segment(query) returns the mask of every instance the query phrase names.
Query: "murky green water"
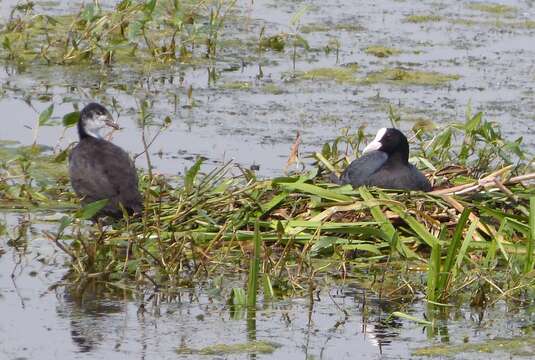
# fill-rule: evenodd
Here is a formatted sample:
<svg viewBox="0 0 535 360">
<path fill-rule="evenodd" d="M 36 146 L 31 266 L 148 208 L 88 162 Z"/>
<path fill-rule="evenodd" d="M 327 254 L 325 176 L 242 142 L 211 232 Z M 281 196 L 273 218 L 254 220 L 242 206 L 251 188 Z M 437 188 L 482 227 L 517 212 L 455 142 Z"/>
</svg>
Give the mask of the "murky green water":
<svg viewBox="0 0 535 360">
<path fill-rule="evenodd" d="M 516 10 L 498 14 L 466 7 L 467 2 L 429 1 L 257 1 L 241 1 L 236 19 L 226 25 L 216 81 L 210 82 L 206 67 L 186 65 L 107 67 L 5 66 L 0 75 L 1 140 L 14 140 L 30 145 L 34 139 L 33 127 L 39 113 L 54 101 L 56 121 L 73 109 L 73 104 L 84 104 L 93 99 L 109 104 L 114 97 L 121 107 L 115 114 L 124 130 L 114 135 L 115 142 L 134 154 L 142 152 L 137 114 L 139 101 L 149 100 L 158 123 L 170 115 L 173 124 L 156 139 L 151 149 L 154 166 L 164 174 L 179 174 L 199 156 L 207 157 L 211 166 L 232 158 L 245 167 L 260 165 L 261 176 L 281 174 L 297 130 L 303 138 L 302 153 L 319 150 L 320 145 L 338 135 L 341 128 L 367 125 L 370 131 L 389 124 L 387 107 L 394 106 L 401 116 L 400 128 L 408 130 L 419 120 L 439 124 L 463 118 L 469 104 L 500 124 L 508 139 L 524 136 L 527 147 L 534 147 L 535 26 L 526 21 L 535 21 L 533 1 L 507 1 Z M 223 278 L 221 285 L 214 281 L 170 293 L 148 289 L 119 289 L 105 283 L 75 290 L 62 285 L 65 258 L 41 233 L 57 226 L 45 220 L 59 217 L 53 213 L 4 213 L 0 216 L 0 267 L 0 359 L 138 358 L 147 359 L 204 358 L 344 359 L 348 358 L 379 359 L 415 358 L 415 349 L 440 344 L 484 344 L 495 338 L 519 339 L 520 347 L 506 346 L 489 353 L 464 349 L 452 352 L 457 359 L 500 359 L 532 355 L 535 345 L 528 341 L 533 331 L 533 309 L 499 302 L 483 311 L 464 306 L 444 314 L 434 335 L 412 321 L 386 320 L 392 311 L 404 311 L 422 319 L 426 303 L 405 304 L 380 300 L 360 288 L 357 280 L 324 284 L 311 302 L 309 297 L 264 302 L 254 316 L 233 313 L 226 303 L 230 289 L 245 280 L 235 277 Z M 281 53 L 269 51 L 255 57 L 246 48 L 257 39 L 263 26 L 267 35 L 290 31 L 290 20 L 305 5 L 309 6 L 302 19 L 301 35 L 309 42 L 310 50 L 299 49 L 295 69 L 302 72 L 358 63 L 353 81 L 310 80 L 292 76 L 293 62 L 290 48 Z M 421 71 L 434 71 L 460 77 L 440 86 L 401 85 L 390 82 L 361 82 L 373 73 L 398 67 Z M 64 133 L 60 124 L 39 129 L 38 143 L 61 149 L 77 139 L 73 128 Z M 204 356 L 194 351 L 219 344 L 241 344 L 253 341 L 269 342 L 268 353 L 224 352 Z M 383 46 L 399 50 L 389 57 L 377 57 L 364 50 L 371 46 Z M 55 3 L 38 4 L 38 8 L 54 13 L 69 12 Z M 410 15 L 433 15 L 435 21 L 407 22 Z M 14 2 L 2 2 L 0 9 L 5 18 Z M 335 40 L 341 45 L 338 55 L 331 49 Z M 193 108 L 186 93 L 193 87 Z M 135 165 L 146 166 L 141 156 Z M 141 304 L 145 304 L 145 312 L 139 312 Z"/>
</svg>

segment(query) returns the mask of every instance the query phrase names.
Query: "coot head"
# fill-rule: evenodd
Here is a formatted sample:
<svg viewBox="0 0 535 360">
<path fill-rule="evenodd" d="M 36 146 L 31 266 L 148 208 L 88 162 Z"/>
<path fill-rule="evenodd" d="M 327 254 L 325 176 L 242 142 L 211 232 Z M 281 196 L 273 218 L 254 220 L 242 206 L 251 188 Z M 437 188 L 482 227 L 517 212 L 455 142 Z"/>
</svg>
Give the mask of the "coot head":
<svg viewBox="0 0 535 360">
<path fill-rule="evenodd" d="M 102 138 L 101 131 L 104 127 L 110 127 L 115 129 L 119 129 L 118 125 L 114 122 L 112 117 L 108 110 L 103 106 L 97 103 L 90 103 L 81 110 L 78 125 L 78 131 L 81 139 L 87 137 Z"/>
<path fill-rule="evenodd" d="M 408 141 L 405 135 L 397 129 L 393 128 L 381 128 L 377 133 L 373 141 L 369 143 L 363 151 L 365 153 L 372 151 L 381 151 L 387 153 L 390 158 L 396 158 L 400 160 L 404 163 L 408 163 L 409 149 Z"/>
</svg>

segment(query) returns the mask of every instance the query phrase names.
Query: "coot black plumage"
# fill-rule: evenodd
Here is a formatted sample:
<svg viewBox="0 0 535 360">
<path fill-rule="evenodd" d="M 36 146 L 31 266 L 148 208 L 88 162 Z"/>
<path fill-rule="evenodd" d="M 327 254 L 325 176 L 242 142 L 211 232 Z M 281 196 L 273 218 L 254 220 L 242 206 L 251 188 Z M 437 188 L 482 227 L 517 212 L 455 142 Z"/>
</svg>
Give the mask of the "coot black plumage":
<svg viewBox="0 0 535 360">
<path fill-rule="evenodd" d="M 406 137 L 400 130 L 393 128 L 382 128 L 378 132 L 374 140 L 365 148 L 361 157 L 353 161 L 342 174 L 337 182 L 341 184 L 351 184 L 355 187 L 366 185 L 390 189 L 416 190 L 431 191 L 432 187 L 427 178 L 413 165 L 408 162 L 409 154 L 409 145 Z"/>
<path fill-rule="evenodd" d="M 142 212 L 142 198 L 138 189 L 138 180 L 136 170 L 128 154 L 121 148 L 102 138 L 100 131 L 107 126 L 118 128 L 107 109 L 98 103 L 89 103 L 80 113 L 78 124 L 79 142 L 72 150 L 69 157 L 69 173 L 72 186 L 78 196 L 82 197 L 82 203 L 85 204 L 104 199 L 109 200 L 105 207 L 96 216 L 110 216 L 114 218 L 122 217 L 121 204 L 130 214 Z"/>
</svg>

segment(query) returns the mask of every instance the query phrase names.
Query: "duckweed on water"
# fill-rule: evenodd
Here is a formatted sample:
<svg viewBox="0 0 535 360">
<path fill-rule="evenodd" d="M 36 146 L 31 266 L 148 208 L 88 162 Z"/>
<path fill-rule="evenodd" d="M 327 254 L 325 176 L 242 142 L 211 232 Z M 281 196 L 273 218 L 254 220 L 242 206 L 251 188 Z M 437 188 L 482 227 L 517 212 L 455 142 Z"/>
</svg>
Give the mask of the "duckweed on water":
<svg viewBox="0 0 535 360">
<path fill-rule="evenodd" d="M 392 56 L 401 53 L 401 51 L 397 49 L 393 48 L 386 47 L 380 46 L 370 46 L 365 49 L 364 52 L 371 55 L 382 58 Z"/>
<path fill-rule="evenodd" d="M 279 95 L 284 93 L 284 90 L 280 87 L 273 83 L 268 83 L 262 86 L 262 91 L 265 93 L 267 93 L 275 95 Z"/>
<path fill-rule="evenodd" d="M 387 83 L 401 85 L 425 85 L 434 86 L 443 85 L 453 80 L 457 80 L 461 77 L 457 75 L 440 74 L 442 73 L 407 69 L 401 68 L 397 68 L 393 69 L 386 69 L 378 72 L 372 73 L 361 81 L 366 84 L 381 83 Z"/>
<path fill-rule="evenodd" d="M 299 28 L 300 32 L 307 34 L 307 33 L 320 32 L 342 31 L 353 32 L 360 32 L 365 30 L 364 26 L 354 23 L 339 23 L 333 24 L 313 23 L 309 23 L 303 25 Z"/>
<path fill-rule="evenodd" d="M 247 90 L 251 89 L 252 85 L 252 83 L 251 82 L 243 81 L 237 81 L 233 82 L 226 82 L 219 85 L 220 87 L 224 89 L 235 90 Z"/>
<path fill-rule="evenodd" d="M 438 15 L 424 14 L 416 14 L 408 16 L 405 19 L 406 22 L 415 23 L 437 22 L 441 21 L 442 17 Z"/>
<path fill-rule="evenodd" d="M 444 344 L 421 348 L 413 351 L 413 356 L 430 356 L 428 357 L 443 356 L 449 357 L 469 352 L 488 353 L 492 353 L 506 351 L 508 354 L 522 356 L 527 356 L 532 355 L 535 350 L 535 338 L 526 336 L 511 339 L 501 338 L 492 339 L 481 343 L 469 343 L 454 345 Z"/>
<path fill-rule="evenodd" d="M 515 21 L 508 21 L 500 19 L 492 20 L 478 20 L 463 18 L 450 18 L 445 20 L 451 24 L 469 27 L 478 26 L 483 27 L 487 27 L 501 29 L 511 28 L 518 29 L 535 29 L 535 21 L 531 20 Z"/>
<path fill-rule="evenodd" d="M 246 354 L 250 353 L 267 354 L 273 353 L 278 346 L 275 344 L 265 341 L 252 341 L 247 343 L 231 344 L 219 344 L 206 347 L 198 350 L 185 348 L 176 349 L 178 354 L 188 354 L 211 355 L 216 355 L 220 356 L 236 354 Z"/>
<path fill-rule="evenodd" d="M 271 36 L 262 38 L 260 42 L 260 44 L 261 48 L 265 49 L 269 49 L 280 52 L 284 50 L 285 46 L 286 46 L 287 36 L 286 34 L 278 34 Z"/>
<path fill-rule="evenodd" d="M 469 9 L 498 15 L 505 14 L 509 14 L 514 12 L 517 10 L 515 7 L 508 5 L 489 3 L 473 2 L 466 5 Z"/>
<path fill-rule="evenodd" d="M 345 67 L 320 68 L 309 70 L 305 72 L 298 75 L 299 78 L 307 80 L 333 80 L 337 82 L 343 83 L 347 83 L 356 82 L 355 74 L 358 70 L 358 65 L 352 65 Z"/>
</svg>

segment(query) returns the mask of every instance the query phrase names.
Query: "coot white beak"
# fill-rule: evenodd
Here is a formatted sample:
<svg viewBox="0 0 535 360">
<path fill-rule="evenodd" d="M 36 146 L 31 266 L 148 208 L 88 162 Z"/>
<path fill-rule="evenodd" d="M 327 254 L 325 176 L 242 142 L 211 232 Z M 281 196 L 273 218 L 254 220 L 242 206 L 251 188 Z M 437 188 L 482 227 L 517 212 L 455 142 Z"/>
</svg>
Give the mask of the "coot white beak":
<svg viewBox="0 0 535 360">
<path fill-rule="evenodd" d="M 381 141 L 387 130 L 386 128 L 382 128 L 377 132 L 376 136 L 372 142 L 371 142 L 364 148 L 363 153 L 366 153 L 372 151 L 379 150 L 383 147 Z"/>
</svg>

